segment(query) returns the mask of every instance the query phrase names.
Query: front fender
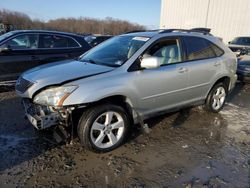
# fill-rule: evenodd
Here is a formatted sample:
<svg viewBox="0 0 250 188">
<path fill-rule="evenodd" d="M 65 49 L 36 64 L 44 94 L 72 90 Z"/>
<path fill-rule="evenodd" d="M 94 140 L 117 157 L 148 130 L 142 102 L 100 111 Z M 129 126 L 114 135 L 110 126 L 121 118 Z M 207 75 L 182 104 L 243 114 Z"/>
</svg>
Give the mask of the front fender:
<svg viewBox="0 0 250 188">
<path fill-rule="evenodd" d="M 93 88 L 89 87 L 89 88 L 84 90 L 84 89 L 79 88 L 75 91 L 64 101 L 63 106 L 67 106 L 78 105 L 87 103 L 91 103 L 96 102 L 108 97 L 115 96 L 119 95 L 124 96 L 130 100 L 131 104 L 131 105 L 136 106 L 136 101 L 137 95 L 133 90 L 132 88 L 128 88 L 127 84 L 126 86 L 119 85 L 119 86 L 104 87 L 98 88 Z"/>
</svg>

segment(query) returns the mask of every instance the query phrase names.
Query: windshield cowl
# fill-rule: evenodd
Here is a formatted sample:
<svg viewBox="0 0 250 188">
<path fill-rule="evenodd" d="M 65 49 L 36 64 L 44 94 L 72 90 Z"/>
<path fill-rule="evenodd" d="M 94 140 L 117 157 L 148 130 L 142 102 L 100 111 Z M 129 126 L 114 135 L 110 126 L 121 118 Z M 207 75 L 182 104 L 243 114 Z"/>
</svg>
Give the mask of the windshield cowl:
<svg viewBox="0 0 250 188">
<path fill-rule="evenodd" d="M 99 62 L 98 63 L 94 60 L 90 59 L 78 59 L 78 61 L 85 63 L 95 64 L 100 65 L 111 67 L 118 67 L 120 66 L 109 64 L 107 64 Z"/>
</svg>

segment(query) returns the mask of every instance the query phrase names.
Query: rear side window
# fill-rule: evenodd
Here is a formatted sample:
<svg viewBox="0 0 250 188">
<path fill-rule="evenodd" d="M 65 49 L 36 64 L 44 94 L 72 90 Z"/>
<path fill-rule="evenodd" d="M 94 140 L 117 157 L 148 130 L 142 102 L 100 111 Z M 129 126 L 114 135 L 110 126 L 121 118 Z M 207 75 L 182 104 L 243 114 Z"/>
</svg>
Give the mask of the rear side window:
<svg viewBox="0 0 250 188">
<path fill-rule="evenodd" d="M 195 37 L 185 37 L 185 42 L 187 50 L 187 60 L 196 60 L 203 59 L 212 58 L 220 56 L 224 53 L 221 49 L 211 42 L 203 38 Z"/>
<path fill-rule="evenodd" d="M 40 48 L 66 48 L 79 47 L 78 43 L 74 40 L 71 38 L 63 36 L 57 35 L 53 35 L 47 34 L 49 35 L 43 34 L 40 39 L 41 40 L 40 44 Z"/>
</svg>

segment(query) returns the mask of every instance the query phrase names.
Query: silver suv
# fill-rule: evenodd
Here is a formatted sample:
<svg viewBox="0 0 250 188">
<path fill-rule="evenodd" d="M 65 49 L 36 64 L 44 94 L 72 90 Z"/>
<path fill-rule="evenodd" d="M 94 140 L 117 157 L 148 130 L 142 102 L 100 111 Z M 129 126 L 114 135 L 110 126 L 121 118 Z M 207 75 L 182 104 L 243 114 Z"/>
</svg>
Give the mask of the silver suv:
<svg viewBox="0 0 250 188">
<path fill-rule="evenodd" d="M 236 58 L 232 51 L 218 39 L 207 32 L 196 30 L 180 30 L 170 29 L 144 32 L 133 32 L 114 37 L 108 40 L 87 52 L 75 60 L 68 60 L 34 68 L 22 74 L 16 84 L 16 93 L 22 97 L 26 115 L 31 122 L 38 130 L 61 126 L 66 130 L 70 130 L 77 126 L 77 130 L 80 141 L 85 148 L 98 152 L 106 152 L 118 147 L 124 142 L 131 127 L 137 124 L 141 125 L 144 120 L 150 117 L 158 115 L 164 112 L 170 111 L 193 105 L 204 105 L 205 109 L 212 112 L 218 112 L 222 109 L 228 94 L 233 88 L 237 79 L 236 71 L 237 63 Z"/>
</svg>

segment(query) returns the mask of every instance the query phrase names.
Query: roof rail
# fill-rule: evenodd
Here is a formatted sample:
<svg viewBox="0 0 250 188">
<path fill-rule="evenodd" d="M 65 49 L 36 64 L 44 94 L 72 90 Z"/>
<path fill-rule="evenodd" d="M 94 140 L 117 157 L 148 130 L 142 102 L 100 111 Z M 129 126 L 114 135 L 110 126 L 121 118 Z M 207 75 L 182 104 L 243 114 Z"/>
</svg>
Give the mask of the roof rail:
<svg viewBox="0 0 250 188">
<path fill-rule="evenodd" d="M 205 34 L 210 34 L 211 29 L 209 28 L 193 28 L 189 30 L 192 32 L 199 32 Z"/>
<path fill-rule="evenodd" d="M 164 30 L 162 29 L 154 29 L 152 30 L 136 30 L 125 32 L 124 34 L 134 33 L 139 32 L 157 32 L 155 31 L 160 32 Z"/>
<path fill-rule="evenodd" d="M 184 32 L 189 33 L 193 32 L 200 33 L 206 35 L 213 35 L 211 34 L 210 33 L 211 29 L 209 28 L 201 28 L 203 27 L 199 28 L 185 29 L 164 29 L 148 30 L 136 30 L 130 31 L 123 33 L 126 34 L 140 32 L 153 32 L 158 31 L 160 33 L 165 33 L 180 32 Z"/>
<path fill-rule="evenodd" d="M 182 32 L 191 32 L 189 30 L 185 29 L 167 29 L 163 30 L 159 33 L 167 33 L 176 32 L 174 31 L 179 32 L 177 31 Z"/>
<path fill-rule="evenodd" d="M 180 32 L 185 32 L 189 33 L 194 32 L 200 33 L 206 35 L 211 35 L 210 33 L 211 29 L 209 28 L 193 28 L 191 29 L 167 29 L 160 32 L 161 33 L 165 33 Z"/>
<path fill-rule="evenodd" d="M 126 32 L 123 34 L 126 34 L 138 32 L 147 32 L 149 30 L 133 30 L 131 31 Z"/>
</svg>

